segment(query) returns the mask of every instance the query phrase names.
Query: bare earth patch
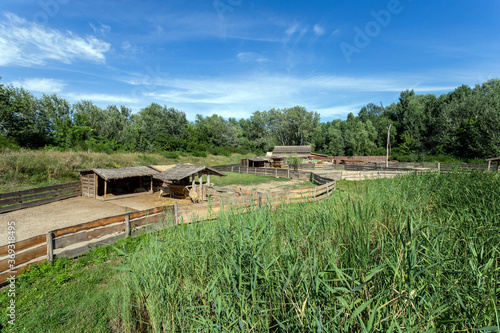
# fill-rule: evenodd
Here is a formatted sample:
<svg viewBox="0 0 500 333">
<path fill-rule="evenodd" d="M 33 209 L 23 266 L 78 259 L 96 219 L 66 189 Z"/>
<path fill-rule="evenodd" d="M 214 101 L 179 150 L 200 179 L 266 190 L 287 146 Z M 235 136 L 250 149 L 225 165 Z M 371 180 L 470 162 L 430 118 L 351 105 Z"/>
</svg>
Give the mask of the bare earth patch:
<svg viewBox="0 0 500 333">
<path fill-rule="evenodd" d="M 288 181 L 271 181 L 250 186 L 230 185 L 224 186 L 230 188 L 240 188 L 248 190 L 252 190 L 262 192 L 268 192 L 279 191 L 292 188 L 295 188 L 299 186 L 303 187 L 307 186 L 306 181 L 297 179 L 292 179 Z"/>
<path fill-rule="evenodd" d="M 0 214 L 0 245 L 7 245 L 7 227 L 9 221 L 14 221 L 16 229 L 16 241 L 20 241 L 26 239 L 39 235 L 45 234 L 50 231 L 82 223 L 93 221 L 102 218 L 124 214 L 130 212 L 168 205 L 172 205 L 175 201 L 182 203 L 189 201 L 167 198 L 158 199 L 158 193 L 154 194 L 149 194 L 128 198 L 112 200 L 106 202 L 85 197 L 77 197 L 56 202 L 36 207 L 24 209 L 8 213 Z"/>
</svg>

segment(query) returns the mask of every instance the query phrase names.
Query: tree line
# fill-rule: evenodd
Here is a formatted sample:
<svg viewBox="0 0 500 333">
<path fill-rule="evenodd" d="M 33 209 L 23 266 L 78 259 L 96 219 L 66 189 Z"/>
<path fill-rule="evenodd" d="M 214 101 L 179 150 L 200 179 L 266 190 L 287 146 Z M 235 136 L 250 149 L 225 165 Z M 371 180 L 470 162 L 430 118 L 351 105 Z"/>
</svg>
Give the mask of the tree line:
<svg viewBox="0 0 500 333">
<path fill-rule="evenodd" d="M 303 106 L 255 112 L 247 119 L 224 118 L 218 115 L 207 116 L 197 115 L 194 122 L 188 121 L 183 111 L 153 103 L 134 114 L 127 106 L 110 105 L 105 108 L 98 107 L 91 101 L 85 100 L 72 104 L 55 94 L 44 94 L 39 99 L 25 89 L 0 84 L 0 147 L 50 148 L 68 150 L 160 152 L 173 155 L 177 152 L 188 152 L 202 157 L 208 153 L 226 155 L 233 152 L 262 154 L 277 145 L 298 145 L 311 144 L 315 152 L 339 156 L 370 155 L 385 155 L 387 128 L 389 124 L 393 158 L 404 160 L 419 160 L 426 155 L 451 156 L 465 160 L 495 156 L 500 156 L 500 79 L 494 79 L 477 85 L 473 88 L 463 85 L 451 92 L 438 97 L 432 94 L 420 95 L 411 90 L 401 92 L 398 102 L 384 107 L 371 103 L 361 108 L 357 115 L 350 113 L 345 121 L 340 119 L 322 123 L 317 112 L 309 111 Z"/>
</svg>

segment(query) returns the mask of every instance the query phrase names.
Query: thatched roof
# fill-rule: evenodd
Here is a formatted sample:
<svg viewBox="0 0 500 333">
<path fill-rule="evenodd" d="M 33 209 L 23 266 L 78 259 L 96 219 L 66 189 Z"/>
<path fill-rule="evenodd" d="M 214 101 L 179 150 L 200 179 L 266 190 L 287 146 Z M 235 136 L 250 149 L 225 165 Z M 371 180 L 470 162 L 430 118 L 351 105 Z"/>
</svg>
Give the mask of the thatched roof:
<svg viewBox="0 0 500 333">
<path fill-rule="evenodd" d="M 150 165 L 148 166 L 158 171 L 159 172 L 161 172 L 171 168 L 175 166 L 175 164 L 171 165 Z"/>
<path fill-rule="evenodd" d="M 295 153 L 296 154 L 301 158 L 306 158 L 310 156 L 311 154 L 311 147 L 310 145 L 308 146 L 275 146 L 272 157 L 275 158 L 280 158 L 287 157 Z"/>
<path fill-rule="evenodd" d="M 210 167 L 203 165 L 179 164 L 175 166 L 155 175 L 154 178 L 165 181 L 176 181 L 193 175 L 197 175 L 200 171 L 203 174 L 207 174 L 221 176 L 227 176 L 226 174 L 219 171 Z"/>
<path fill-rule="evenodd" d="M 98 168 L 82 170 L 79 170 L 80 173 L 85 172 L 93 172 L 95 173 L 104 179 L 108 181 L 109 180 L 121 179 L 133 177 L 152 176 L 158 174 L 159 172 L 150 167 L 146 166 L 137 166 L 133 167 L 126 167 L 110 169 Z"/>
</svg>

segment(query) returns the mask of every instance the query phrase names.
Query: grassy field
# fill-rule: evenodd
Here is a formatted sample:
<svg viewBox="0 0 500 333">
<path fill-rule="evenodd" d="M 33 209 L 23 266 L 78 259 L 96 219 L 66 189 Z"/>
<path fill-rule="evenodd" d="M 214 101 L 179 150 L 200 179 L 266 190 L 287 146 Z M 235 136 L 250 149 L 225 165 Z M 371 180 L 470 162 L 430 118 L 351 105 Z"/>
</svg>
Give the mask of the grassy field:
<svg viewBox="0 0 500 333">
<path fill-rule="evenodd" d="M 211 165 L 218 165 L 239 163 L 240 159 L 250 156 L 234 154 L 230 157 L 209 155 L 207 157 L 181 156 L 177 159 L 170 159 L 158 154 L 124 153 L 116 153 L 112 154 L 79 152 L 64 152 L 37 150 L 21 150 L 0 153 L 0 193 L 13 191 L 74 181 L 80 179 L 76 170 L 91 168 L 114 168 L 127 166 L 189 163 Z"/>
<path fill-rule="evenodd" d="M 440 332 L 497 331 L 500 326 L 500 176 L 492 173 L 449 173 L 416 175 L 346 184 L 346 190 L 339 190 L 330 199 L 316 203 L 293 204 L 276 210 L 266 208 L 239 215 L 228 212 L 217 220 L 171 228 L 157 234 L 146 235 L 114 248 L 100 249 L 80 259 L 42 266 L 19 279 L 16 300 L 18 318 L 13 332 L 174 332 L 188 331 L 359 332 Z M 0 307 L 6 309 L 8 302 L 6 292 L 0 292 Z M 0 321 L 3 328 L 8 327 L 6 315 Z"/>
</svg>

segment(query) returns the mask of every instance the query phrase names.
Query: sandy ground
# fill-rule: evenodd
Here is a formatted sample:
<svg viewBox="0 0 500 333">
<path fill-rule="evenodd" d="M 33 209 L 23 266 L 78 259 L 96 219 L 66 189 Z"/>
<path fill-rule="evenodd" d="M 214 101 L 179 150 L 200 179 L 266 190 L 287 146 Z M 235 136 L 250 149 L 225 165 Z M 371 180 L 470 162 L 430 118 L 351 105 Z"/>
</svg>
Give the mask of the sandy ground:
<svg viewBox="0 0 500 333">
<path fill-rule="evenodd" d="M 264 183 L 258 184 L 251 186 L 229 185 L 223 187 L 232 188 L 242 188 L 248 190 L 252 190 L 262 192 L 270 192 L 277 191 L 294 188 L 298 186 L 305 187 L 304 182 L 305 184 L 306 180 L 292 179 L 288 181 L 271 181 Z"/>
<path fill-rule="evenodd" d="M 56 202 L 36 207 L 24 209 L 8 213 L 0 214 L 0 246 L 7 244 L 7 227 L 9 221 L 15 221 L 16 233 L 16 241 L 20 241 L 32 237 L 43 234 L 53 230 L 103 218 L 151 208 L 173 204 L 176 201 L 180 203 L 190 202 L 190 201 L 167 198 L 158 199 L 158 193 L 154 194 L 146 194 L 139 196 L 128 198 L 104 201 L 83 197 L 77 197 Z"/>
</svg>

